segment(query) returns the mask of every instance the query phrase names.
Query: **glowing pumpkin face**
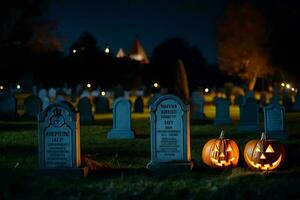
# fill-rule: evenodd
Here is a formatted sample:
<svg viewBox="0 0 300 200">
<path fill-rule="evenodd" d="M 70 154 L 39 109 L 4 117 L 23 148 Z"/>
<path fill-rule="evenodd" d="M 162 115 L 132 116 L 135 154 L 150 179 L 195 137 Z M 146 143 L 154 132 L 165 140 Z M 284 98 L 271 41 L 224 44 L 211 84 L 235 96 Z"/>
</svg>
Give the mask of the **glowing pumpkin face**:
<svg viewBox="0 0 300 200">
<path fill-rule="evenodd" d="M 266 137 L 264 133 L 262 133 L 262 136 L 260 140 L 252 140 L 247 143 L 244 150 L 244 158 L 249 167 L 250 167 L 257 170 L 266 171 L 270 171 L 278 169 L 283 163 L 285 158 L 285 150 L 283 146 L 279 141 L 267 140 L 266 141 Z"/>
<path fill-rule="evenodd" d="M 219 139 L 212 139 L 210 140 L 204 145 L 202 153 L 202 158 L 203 162 L 209 166 L 222 169 L 229 168 L 236 166 L 238 164 L 239 154 L 239 150 L 237 145 L 234 140 L 226 139 L 224 137 L 224 132 L 222 131 Z"/>
</svg>

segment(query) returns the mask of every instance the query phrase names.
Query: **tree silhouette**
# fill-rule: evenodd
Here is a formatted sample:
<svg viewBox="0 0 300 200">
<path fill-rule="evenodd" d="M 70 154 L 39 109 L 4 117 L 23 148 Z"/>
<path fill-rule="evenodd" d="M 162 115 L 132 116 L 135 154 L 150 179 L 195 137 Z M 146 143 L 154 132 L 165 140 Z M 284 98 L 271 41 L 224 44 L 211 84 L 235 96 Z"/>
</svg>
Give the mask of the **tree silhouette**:
<svg viewBox="0 0 300 200">
<path fill-rule="evenodd" d="M 189 101 L 190 94 L 189 91 L 188 81 L 185 69 L 184 64 L 182 60 L 178 59 L 177 61 L 176 72 L 176 79 L 174 85 L 174 94 L 181 98 L 183 101 L 184 102 L 187 104 Z"/>
<path fill-rule="evenodd" d="M 218 49 L 220 64 L 220 69 L 226 71 L 232 75 L 236 75 L 246 82 L 247 88 L 249 90 L 253 90 L 258 77 L 263 77 L 272 72 L 271 68 L 268 64 L 268 54 L 266 50 L 267 36 L 264 16 L 256 9 L 248 4 L 242 3 L 238 3 L 234 4 L 231 4 L 227 7 L 224 18 L 219 21 L 218 28 Z"/>
<path fill-rule="evenodd" d="M 189 83 L 190 88 L 196 88 L 200 85 L 201 73 L 203 69 L 206 64 L 206 62 L 198 48 L 194 46 L 191 46 L 188 42 L 183 39 L 179 38 L 171 38 L 161 43 L 153 49 L 151 60 L 156 69 L 159 73 L 160 77 L 156 77 L 162 82 L 166 82 L 166 86 L 171 87 L 169 83 L 171 82 L 173 83 L 176 78 L 176 72 L 177 60 L 180 59 L 184 64 Z M 155 73 L 153 76 L 157 76 Z"/>
</svg>

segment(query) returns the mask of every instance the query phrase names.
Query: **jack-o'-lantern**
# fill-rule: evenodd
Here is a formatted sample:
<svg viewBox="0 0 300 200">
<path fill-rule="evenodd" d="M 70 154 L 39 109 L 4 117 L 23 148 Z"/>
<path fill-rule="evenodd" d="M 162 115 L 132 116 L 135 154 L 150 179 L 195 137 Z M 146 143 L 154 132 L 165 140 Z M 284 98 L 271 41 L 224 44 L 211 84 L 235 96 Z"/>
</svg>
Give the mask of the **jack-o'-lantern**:
<svg viewBox="0 0 300 200">
<path fill-rule="evenodd" d="M 217 139 L 212 139 L 207 142 L 204 146 L 202 152 L 202 159 L 205 164 L 214 168 L 223 169 L 229 168 L 237 166 L 239 158 L 239 151 L 238 146 L 234 140 L 229 139 L 225 139 L 224 135 L 224 131 L 222 130 L 219 138 Z"/>
<path fill-rule="evenodd" d="M 244 150 L 244 158 L 247 164 L 250 168 L 262 171 L 270 171 L 278 169 L 283 163 L 285 158 L 286 153 L 285 150 L 284 146 L 278 141 L 272 140 L 267 140 L 266 137 L 265 133 L 262 133 L 261 138 L 260 140 L 252 140 L 247 143 Z"/>
</svg>

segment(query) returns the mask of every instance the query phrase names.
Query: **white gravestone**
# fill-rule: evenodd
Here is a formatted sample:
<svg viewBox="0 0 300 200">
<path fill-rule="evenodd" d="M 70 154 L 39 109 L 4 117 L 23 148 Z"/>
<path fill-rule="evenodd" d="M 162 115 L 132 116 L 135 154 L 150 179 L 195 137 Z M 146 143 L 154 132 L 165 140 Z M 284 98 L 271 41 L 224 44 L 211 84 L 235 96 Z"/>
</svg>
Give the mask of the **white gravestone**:
<svg viewBox="0 0 300 200">
<path fill-rule="evenodd" d="M 190 148 L 190 133 L 189 110 L 189 106 L 187 106 L 177 97 L 173 95 L 166 95 L 160 97 L 150 106 L 151 118 L 151 161 L 148 163 L 147 168 L 153 171 L 160 170 L 166 171 L 171 170 L 176 170 L 183 171 L 192 169 L 191 157 Z"/>
<path fill-rule="evenodd" d="M 228 99 L 217 98 L 215 101 L 216 109 L 216 117 L 214 121 L 214 124 L 217 125 L 231 124 L 232 122 L 231 118 L 230 117 L 230 100 Z"/>
<path fill-rule="evenodd" d="M 120 97 L 114 101 L 113 106 L 113 126 L 112 130 L 108 133 L 107 138 L 110 139 L 134 139 L 135 137 L 134 131 L 132 130 L 131 125 L 131 103 L 126 98 Z"/>
<path fill-rule="evenodd" d="M 58 103 L 54 103 L 50 105 L 43 111 L 38 115 L 38 128 L 39 132 L 38 137 L 39 145 L 39 165 L 40 171 L 48 173 L 70 173 L 82 176 L 87 174 L 87 168 L 79 168 L 81 165 L 80 135 L 79 114 L 75 110 L 73 106 L 67 102 L 60 102 Z"/>
<path fill-rule="evenodd" d="M 271 104 L 263 108 L 264 114 L 264 130 L 266 134 L 267 139 L 280 140 L 284 140 L 288 138 L 286 133 L 285 124 L 285 114 L 284 107 L 278 104 Z"/>
</svg>

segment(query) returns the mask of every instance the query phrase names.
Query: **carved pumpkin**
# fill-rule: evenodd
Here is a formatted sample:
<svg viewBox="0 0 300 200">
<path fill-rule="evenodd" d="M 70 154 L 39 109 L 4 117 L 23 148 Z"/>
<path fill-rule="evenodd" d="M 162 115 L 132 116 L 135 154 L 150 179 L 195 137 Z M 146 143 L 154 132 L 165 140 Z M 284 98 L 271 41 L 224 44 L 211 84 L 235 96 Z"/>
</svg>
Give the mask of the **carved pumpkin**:
<svg viewBox="0 0 300 200">
<path fill-rule="evenodd" d="M 224 132 L 222 129 L 222 131 L 219 138 L 217 139 L 212 139 L 207 142 L 204 146 L 202 152 L 202 159 L 205 164 L 214 168 L 224 169 L 233 167 L 237 166 L 239 158 L 239 150 L 237 145 L 236 142 L 230 139 L 225 139 L 224 136 Z"/>
<path fill-rule="evenodd" d="M 252 140 L 247 143 L 244 150 L 244 158 L 248 166 L 252 168 L 253 169 L 264 171 L 270 171 L 278 169 L 283 163 L 285 158 L 286 153 L 285 150 L 284 146 L 278 141 L 272 140 L 266 140 L 266 136 L 263 132 L 260 140 Z"/>
</svg>

